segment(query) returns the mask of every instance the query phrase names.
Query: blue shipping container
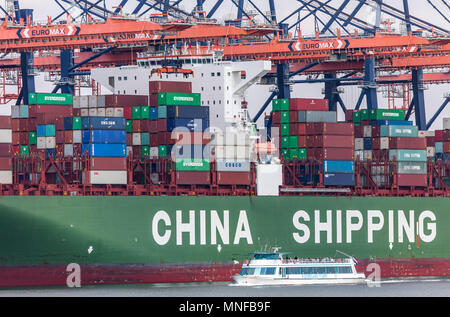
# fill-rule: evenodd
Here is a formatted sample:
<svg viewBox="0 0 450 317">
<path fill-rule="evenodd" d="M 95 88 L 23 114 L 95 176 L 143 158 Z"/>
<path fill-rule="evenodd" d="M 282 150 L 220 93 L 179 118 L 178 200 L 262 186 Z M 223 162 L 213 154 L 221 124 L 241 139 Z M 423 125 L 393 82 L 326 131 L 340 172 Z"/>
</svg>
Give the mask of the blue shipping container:
<svg viewBox="0 0 450 317">
<path fill-rule="evenodd" d="M 150 107 L 150 120 L 157 120 L 158 118 L 158 108 L 156 107 Z"/>
<path fill-rule="evenodd" d="M 355 165 L 354 161 L 340 161 L 333 160 L 329 161 L 324 161 L 324 173 L 354 173 L 355 169 Z"/>
<path fill-rule="evenodd" d="M 126 144 L 84 144 L 83 143 L 82 148 L 83 156 L 87 150 L 88 154 L 89 152 L 89 156 L 94 157 L 126 157 L 127 153 Z"/>
<path fill-rule="evenodd" d="M 56 156 L 56 149 L 46 149 L 45 152 L 46 159 L 52 158 Z"/>
<path fill-rule="evenodd" d="M 355 175 L 350 173 L 331 173 L 327 174 L 324 174 L 324 179 L 323 177 L 324 185 L 327 186 L 354 186 L 355 184 Z"/>
<path fill-rule="evenodd" d="M 435 142 L 435 153 L 442 153 L 444 152 L 443 147 L 443 142 Z"/>
<path fill-rule="evenodd" d="M 87 130 L 93 129 L 94 130 L 126 130 L 126 119 L 122 117 L 82 117 L 82 129 Z"/>
<path fill-rule="evenodd" d="M 450 162 L 450 153 L 436 153 L 436 157 L 435 155 L 436 160 L 442 160 L 444 162 Z"/>
<path fill-rule="evenodd" d="M 202 132 L 205 130 L 209 128 L 209 120 L 203 119 L 167 119 L 167 131 L 170 132 L 178 128 L 179 131 L 186 131 L 186 127 L 190 132 Z"/>
<path fill-rule="evenodd" d="M 87 143 L 102 144 L 126 144 L 126 131 L 116 130 L 90 130 L 89 133 L 89 142 L 85 142 Z"/>
<path fill-rule="evenodd" d="M 158 119 L 163 119 L 167 118 L 167 107 L 165 106 L 159 106 L 158 109 Z"/>
<path fill-rule="evenodd" d="M 37 125 L 37 137 L 45 137 L 46 135 L 46 126 L 44 125 Z"/>
<path fill-rule="evenodd" d="M 372 139 L 370 138 L 364 138 L 363 142 L 364 150 L 371 150 L 372 148 Z"/>
<path fill-rule="evenodd" d="M 166 117 L 172 119 L 177 118 L 192 119 L 196 118 L 201 119 L 209 119 L 209 107 L 205 106 L 167 106 L 166 109 Z"/>
<path fill-rule="evenodd" d="M 412 121 L 394 120 L 372 120 L 368 122 L 371 125 L 397 125 L 408 126 L 412 126 L 413 124 L 413 122 Z"/>
<path fill-rule="evenodd" d="M 64 130 L 72 130 L 73 128 L 73 117 L 64 117 Z"/>
</svg>

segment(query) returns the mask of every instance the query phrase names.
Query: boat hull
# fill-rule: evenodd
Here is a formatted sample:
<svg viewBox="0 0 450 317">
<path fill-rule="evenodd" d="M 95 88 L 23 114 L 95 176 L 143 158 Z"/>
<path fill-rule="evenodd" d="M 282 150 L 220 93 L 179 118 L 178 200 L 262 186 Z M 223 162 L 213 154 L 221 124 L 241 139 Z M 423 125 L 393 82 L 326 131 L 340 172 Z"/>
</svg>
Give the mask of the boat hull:
<svg viewBox="0 0 450 317">
<path fill-rule="evenodd" d="M 292 278 L 271 278 L 251 277 L 236 275 L 232 277 L 234 281 L 237 285 L 246 286 L 265 285 L 269 286 L 270 285 L 322 285 L 345 284 L 365 284 L 368 282 L 365 277 L 339 278 L 308 279 Z"/>
<path fill-rule="evenodd" d="M 70 274 L 67 270 L 68 264 L 75 263 L 81 267 L 81 285 L 104 284 L 232 281 L 232 276 L 238 274 L 244 260 L 248 260 L 251 252 L 269 250 L 274 246 L 302 257 L 334 257 L 337 249 L 358 258 L 357 271 L 382 278 L 433 276 L 450 276 L 450 232 L 447 228 L 450 223 L 450 198 L 302 197 L 45 197 L 8 196 L 0 198 L 0 287 L 65 285 Z"/>
</svg>

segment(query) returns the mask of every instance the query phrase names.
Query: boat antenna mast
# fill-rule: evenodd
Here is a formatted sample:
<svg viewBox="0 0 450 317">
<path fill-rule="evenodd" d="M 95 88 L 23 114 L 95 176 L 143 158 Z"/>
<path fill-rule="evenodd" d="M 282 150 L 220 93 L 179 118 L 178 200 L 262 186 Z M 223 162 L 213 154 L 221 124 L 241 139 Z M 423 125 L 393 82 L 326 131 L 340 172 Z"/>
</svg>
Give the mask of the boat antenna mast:
<svg viewBox="0 0 450 317">
<path fill-rule="evenodd" d="M 351 258 L 353 257 L 341 251 L 337 250 L 335 251 L 349 258 Z"/>
</svg>

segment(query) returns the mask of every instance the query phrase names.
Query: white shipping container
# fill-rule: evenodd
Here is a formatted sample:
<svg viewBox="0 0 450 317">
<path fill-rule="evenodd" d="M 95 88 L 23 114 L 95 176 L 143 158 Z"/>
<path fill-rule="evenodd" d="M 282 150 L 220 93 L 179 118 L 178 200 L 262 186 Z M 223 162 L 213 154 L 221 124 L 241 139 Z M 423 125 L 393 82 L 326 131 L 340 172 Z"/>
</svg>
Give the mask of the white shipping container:
<svg viewBox="0 0 450 317">
<path fill-rule="evenodd" d="M 105 116 L 109 117 L 113 117 L 114 112 L 114 108 L 107 107 L 109 108 L 106 108 L 105 112 Z"/>
<path fill-rule="evenodd" d="M 435 152 L 435 147 L 427 147 L 426 152 L 427 150 L 427 158 L 432 157 L 434 157 L 436 153 Z"/>
<path fill-rule="evenodd" d="M 126 185 L 127 183 L 127 171 L 104 171 L 97 170 L 93 171 L 90 171 L 90 184 L 111 184 L 115 185 L 119 184 Z"/>
<path fill-rule="evenodd" d="M 89 115 L 89 109 L 85 108 L 82 108 L 80 112 L 80 115 L 83 117 L 88 117 Z"/>
<path fill-rule="evenodd" d="M 133 133 L 132 136 L 132 145 L 136 146 L 141 145 L 141 133 Z"/>
<path fill-rule="evenodd" d="M 80 105 L 80 96 L 73 96 L 73 108 L 81 108 Z"/>
<path fill-rule="evenodd" d="M 364 139 L 362 138 L 355 138 L 354 142 L 355 146 L 355 150 L 363 150 L 364 148 Z"/>
<path fill-rule="evenodd" d="M 150 147 L 149 157 L 152 158 L 158 158 L 159 154 L 159 148 L 157 147 Z"/>
<path fill-rule="evenodd" d="M 72 157 L 73 155 L 73 144 L 65 144 L 64 147 L 64 156 L 67 157 Z"/>
<path fill-rule="evenodd" d="M 46 137 L 37 137 L 37 149 L 46 149 Z"/>
<path fill-rule="evenodd" d="M 435 131 L 418 131 L 418 136 L 421 137 L 434 137 L 435 135 Z"/>
<path fill-rule="evenodd" d="M 89 108 L 89 111 L 88 112 L 90 117 L 93 117 L 98 116 L 97 113 L 97 108 Z"/>
<path fill-rule="evenodd" d="M 250 138 L 248 134 L 244 133 L 233 133 L 229 132 L 227 133 L 217 133 L 212 136 L 212 138 L 211 142 L 213 145 L 224 146 L 249 146 L 250 144 Z"/>
<path fill-rule="evenodd" d="M 89 96 L 80 96 L 80 108 L 88 108 L 89 106 Z"/>
<path fill-rule="evenodd" d="M 118 108 L 113 108 L 114 110 L 114 112 L 112 116 L 115 117 L 123 117 L 124 115 L 124 111 L 122 107 L 116 107 Z"/>
<path fill-rule="evenodd" d="M 73 130 L 73 142 L 74 144 L 78 144 L 82 143 L 82 131 L 80 130 Z"/>
<path fill-rule="evenodd" d="M 372 155 L 372 151 L 370 150 L 366 150 L 362 151 L 364 152 L 364 160 L 371 160 L 373 158 Z"/>
<path fill-rule="evenodd" d="M 11 107 L 11 118 L 14 119 L 20 118 L 20 106 L 16 106 L 14 105 L 12 106 Z"/>
<path fill-rule="evenodd" d="M 359 150 L 355 151 L 355 161 L 359 155 L 359 157 L 360 161 L 364 161 L 365 160 L 364 155 L 364 151 L 362 150 Z"/>
<path fill-rule="evenodd" d="M 363 127 L 363 136 L 366 137 L 370 137 L 368 138 L 372 137 L 372 126 L 368 125 L 367 125 Z"/>
<path fill-rule="evenodd" d="M 106 116 L 106 109 L 104 108 L 98 108 L 97 111 L 97 116 L 104 117 Z"/>
<path fill-rule="evenodd" d="M 380 140 L 380 149 L 389 149 L 389 137 L 381 137 Z"/>
<path fill-rule="evenodd" d="M 257 167 L 256 181 L 257 191 L 257 196 L 279 196 L 279 189 L 282 184 L 282 164 L 259 164 Z"/>
<path fill-rule="evenodd" d="M 133 152 L 132 147 L 133 146 L 127 146 L 127 157 L 131 155 L 132 155 Z"/>
<path fill-rule="evenodd" d="M 214 150 L 215 150 L 215 154 L 217 159 L 236 159 L 249 160 L 250 158 L 250 147 L 246 146 L 216 146 Z"/>
<path fill-rule="evenodd" d="M 101 96 L 97 96 L 97 106 L 100 107 L 105 107 L 106 103 L 106 97 L 103 95 L 99 95 Z"/>
<path fill-rule="evenodd" d="M 54 137 L 45 137 L 46 149 L 52 149 L 56 148 L 56 138 Z"/>
<path fill-rule="evenodd" d="M 12 171 L 7 171 L 4 170 L 0 171 L 0 184 L 12 184 Z"/>
<path fill-rule="evenodd" d="M 0 143 L 12 143 L 12 130 L 10 129 L 0 129 Z"/>
<path fill-rule="evenodd" d="M 446 130 L 450 130 L 450 118 L 444 118 L 443 121 L 443 129 Z"/>
<path fill-rule="evenodd" d="M 96 108 L 98 107 L 97 96 L 88 96 L 89 102 L 88 100 L 89 108 Z"/>
</svg>

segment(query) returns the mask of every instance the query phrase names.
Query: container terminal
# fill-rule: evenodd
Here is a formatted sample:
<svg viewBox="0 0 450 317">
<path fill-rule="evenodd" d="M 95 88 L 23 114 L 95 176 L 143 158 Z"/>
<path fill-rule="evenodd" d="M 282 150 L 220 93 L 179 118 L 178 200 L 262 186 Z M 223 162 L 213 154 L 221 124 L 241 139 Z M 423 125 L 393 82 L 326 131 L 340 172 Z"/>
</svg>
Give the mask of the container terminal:
<svg viewBox="0 0 450 317">
<path fill-rule="evenodd" d="M 275 248 L 307 258 L 332 257 L 338 248 L 358 258 L 357 272 L 368 274 L 372 263 L 379 265 L 381 278 L 449 276 L 450 256 L 447 246 L 450 196 L 450 72 L 449 4 L 446 0 L 430 1 L 419 8 L 437 15 L 434 21 L 426 22 L 408 0 L 395 7 L 387 1 L 282 1 L 249 1 L 123 1 L 119 3 L 61 0 L 47 1 L 58 5 L 59 15 L 37 23 L 34 9 L 22 9 L 18 0 L 7 0 L 0 10 L 4 14 L 0 31 L 1 64 L 0 99 L 0 246 L 0 287 L 15 287 L 66 285 L 67 265 L 77 262 L 82 268 L 82 284 L 114 284 L 230 281 L 253 252 L 266 252 Z M 425 91 L 428 86 L 438 87 L 432 101 L 428 102 Z M 322 87 L 322 97 L 318 97 L 311 87 Z M 41 79 L 53 85 L 42 91 Z M 373 14 L 374 20 L 363 19 L 365 11 Z M 313 36 L 305 31 L 313 26 Z"/>
</svg>

